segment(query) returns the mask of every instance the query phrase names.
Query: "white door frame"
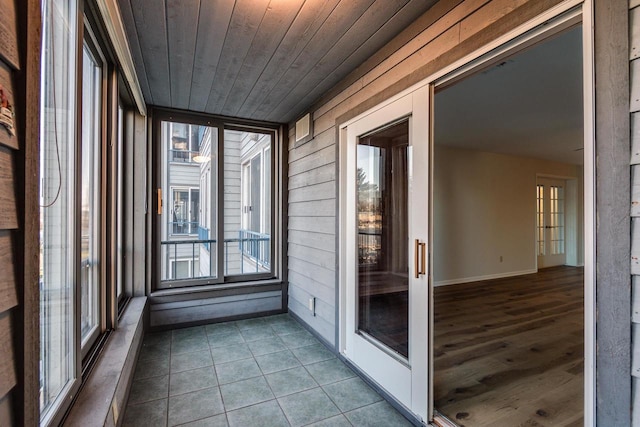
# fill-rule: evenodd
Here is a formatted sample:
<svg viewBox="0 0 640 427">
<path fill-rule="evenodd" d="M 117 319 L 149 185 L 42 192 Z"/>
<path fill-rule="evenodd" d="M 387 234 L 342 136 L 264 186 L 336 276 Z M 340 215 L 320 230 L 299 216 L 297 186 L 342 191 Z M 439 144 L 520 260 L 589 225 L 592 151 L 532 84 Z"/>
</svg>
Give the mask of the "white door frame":
<svg viewBox="0 0 640 427">
<path fill-rule="evenodd" d="M 343 208 L 346 204 L 347 166 L 345 159 L 346 141 L 346 129 L 348 125 L 394 101 L 420 88 L 427 87 L 432 90 L 435 85 L 443 85 L 463 76 L 481 64 L 512 53 L 516 49 L 535 44 L 546 37 L 576 23 L 582 23 L 583 42 L 584 128 L 584 314 L 584 336 L 585 340 L 584 365 L 584 418 L 586 427 L 594 426 L 595 419 L 595 242 L 595 160 L 594 51 L 593 0 L 567 0 L 546 11 L 524 24 L 498 38 L 481 48 L 428 77 L 424 80 L 392 97 L 366 112 L 339 124 L 339 222 L 338 226 L 339 238 L 338 257 L 339 261 L 338 344 L 341 354 L 345 348 L 346 320 L 345 292 L 348 282 L 346 272 L 346 251 L 351 249 L 345 246 L 345 234 L 350 232 L 346 226 L 347 214 Z M 432 417 L 432 388 L 429 397 L 429 416 Z"/>
</svg>

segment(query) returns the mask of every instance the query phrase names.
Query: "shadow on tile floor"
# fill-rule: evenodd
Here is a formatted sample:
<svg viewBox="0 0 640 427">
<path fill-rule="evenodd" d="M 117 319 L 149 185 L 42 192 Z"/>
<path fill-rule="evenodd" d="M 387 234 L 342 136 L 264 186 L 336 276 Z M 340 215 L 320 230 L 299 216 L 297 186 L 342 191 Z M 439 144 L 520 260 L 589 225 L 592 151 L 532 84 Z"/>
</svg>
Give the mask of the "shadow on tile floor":
<svg viewBox="0 0 640 427">
<path fill-rule="evenodd" d="M 250 427 L 311 426 L 406 426 L 412 425 L 311 334 L 288 314 L 251 319 L 148 334 L 144 339 L 124 417 L 123 426 L 234 426 Z"/>
</svg>

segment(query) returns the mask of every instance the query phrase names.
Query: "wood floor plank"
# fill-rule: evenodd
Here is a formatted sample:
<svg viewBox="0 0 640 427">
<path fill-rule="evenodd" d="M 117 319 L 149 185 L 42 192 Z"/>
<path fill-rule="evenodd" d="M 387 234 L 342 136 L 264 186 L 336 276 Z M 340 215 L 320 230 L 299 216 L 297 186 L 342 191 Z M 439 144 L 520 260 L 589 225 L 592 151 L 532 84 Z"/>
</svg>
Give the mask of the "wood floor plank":
<svg viewBox="0 0 640 427">
<path fill-rule="evenodd" d="M 434 385 L 436 409 L 460 425 L 468 427 L 487 426 L 578 426 L 583 420 L 583 284 L 583 269 L 574 267 L 553 267 L 531 275 L 435 288 L 435 372 Z"/>
</svg>

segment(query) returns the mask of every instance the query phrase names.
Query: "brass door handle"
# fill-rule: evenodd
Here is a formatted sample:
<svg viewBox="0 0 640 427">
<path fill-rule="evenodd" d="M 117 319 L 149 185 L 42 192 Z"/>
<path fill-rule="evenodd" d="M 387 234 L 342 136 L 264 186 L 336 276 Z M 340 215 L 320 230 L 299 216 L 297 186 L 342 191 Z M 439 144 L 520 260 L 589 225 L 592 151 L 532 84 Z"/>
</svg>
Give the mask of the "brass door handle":
<svg viewBox="0 0 640 427">
<path fill-rule="evenodd" d="M 419 278 L 420 275 L 426 275 L 426 243 L 422 242 L 421 243 L 419 239 L 415 239 L 414 262 L 415 278 Z"/>
<path fill-rule="evenodd" d="M 157 213 L 158 215 L 162 215 L 162 190 L 163 189 L 159 188 L 157 190 Z"/>
</svg>

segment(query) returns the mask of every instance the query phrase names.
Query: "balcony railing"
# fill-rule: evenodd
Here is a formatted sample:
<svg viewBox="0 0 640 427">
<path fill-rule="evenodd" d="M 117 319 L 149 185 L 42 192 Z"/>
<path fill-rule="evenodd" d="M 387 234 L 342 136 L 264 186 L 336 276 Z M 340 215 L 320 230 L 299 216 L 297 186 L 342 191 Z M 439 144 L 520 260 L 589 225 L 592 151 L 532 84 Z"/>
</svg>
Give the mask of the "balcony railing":
<svg viewBox="0 0 640 427">
<path fill-rule="evenodd" d="M 191 221 L 193 222 L 185 221 L 174 221 L 168 223 L 172 234 L 187 235 L 195 235 L 199 233 L 199 225 L 198 221 Z"/>
<path fill-rule="evenodd" d="M 358 235 L 358 254 L 360 267 L 376 268 L 380 263 L 382 236 L 382 232 L 373 231 L 359 230 Z"/>
<path fill-rule="evenodd" d="M 193 160 L 195 156 L 199 155 L 199 151 L 180 150 L 172 149 L 169 152 L 169 162 L 193 163 L 198 163 Z"/>
<path fill-rule="evenodd" d="M 224 239 L 224 275 L 259 273 L 270 271 L 270 255 L 271 247 L 269 235 L 246 230 L 239 230 L 239 238 Z M 209 230 L 198 226 L 198 239 L 169 240 L 161 241 L 162 252 L 168 264 L 171 260 L 178 261 L 190 261 L 190 273 L 188 278 L 207 277 L 213 277 L 217 275 L 214 269 L 216 259 L 215 252 L 217 240 L 208 238 Z M 204 264 L 200 258 L 201 248 L 208 253 L 209 261 L 208 273 L 202 270 Z M 235 265 L 232 259 L 234 255 L 238 257 L 239 265 Z M 198 271 L 196 271 L 196 261 L 198 261 Z M 165 280 L 173 280 L 175 277 L 170 277 Z M 234 254 L 232 248 L 238 248 Z"/>
</svg>

